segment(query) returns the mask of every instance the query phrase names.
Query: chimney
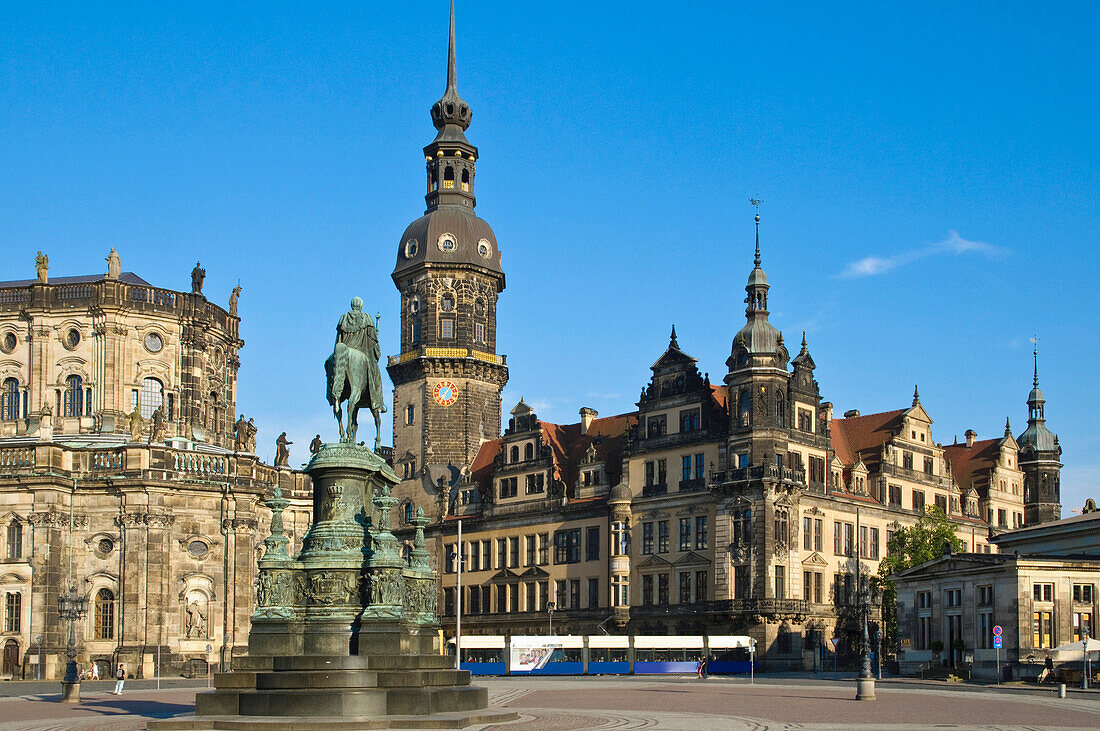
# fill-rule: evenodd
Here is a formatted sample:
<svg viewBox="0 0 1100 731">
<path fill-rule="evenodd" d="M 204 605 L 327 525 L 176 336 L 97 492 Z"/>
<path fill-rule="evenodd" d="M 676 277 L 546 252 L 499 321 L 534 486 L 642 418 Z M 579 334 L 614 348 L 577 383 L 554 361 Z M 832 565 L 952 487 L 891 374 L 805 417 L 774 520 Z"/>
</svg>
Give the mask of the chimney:
<svg viewBox="0 0 1100 731">
<path fill-rule="evenodd" d="M 592 422 L 598 417 L 598 413 L 596 410 L 586 407 L 582 407 L 579 412 L 581 418 L 580 425 L 580 432 L 582 436 L 587 434 Z"/>
<path fill-rule="evenodd" d="M 844 418 L 851 418 L 860 416 L 860 411 L 856 409 L 852 409 L 844 413 Z"/>
<path fill-rule="evenodd" d="M 964 433 L 967 448 L 972 448 L 976 438 L 977 434 L 974 430 L 969 429 Z"/>
</svg>

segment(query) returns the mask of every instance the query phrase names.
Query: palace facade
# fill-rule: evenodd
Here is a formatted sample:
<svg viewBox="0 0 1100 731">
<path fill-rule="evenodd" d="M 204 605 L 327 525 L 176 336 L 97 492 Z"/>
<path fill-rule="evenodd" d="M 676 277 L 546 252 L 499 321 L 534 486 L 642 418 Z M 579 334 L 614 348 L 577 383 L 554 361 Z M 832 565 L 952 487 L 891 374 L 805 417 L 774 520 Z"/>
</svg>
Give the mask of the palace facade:
<svg viewBox="0 0 1100 731">
<path fill-rule="evenodd" d="M 793 358 L 782 333 L 769 321 L 770 285 L 761 263 L 758 215 L 756 254 L 746 282 L 746 324 L 732 336 L 724 376 L 713 383 L 672 333 L 632 411 L 607 417 L 581 407 L 577 424 L 543 422 L 523 400 L 512 408 L 506 429 L 500 435 L 501 391 L 509 377 L 505 359 L 497 350 L 496 312 L 506 281 L 491 226 L 475 214 L 474 175 L 479 152 L 465 137 L 473 115 L 458 92 L 452 15 L 446 91 L 430 112 L 437 136 L 424 150 L 427 210 L 400 238 L 393 278 L 401 299 L 401 352 L 388 359 L 394 386 L 394 467 L 403 481 L 393 492 L 401 501 L 394 524 L 407 526 L 418 504 L 433 520 L 429 533 L 441 570 L 445 629 L 452 633 L 460 610 L 465 632 L 543 634 L 552 620 L 557 633 L 596 634 L 600 628 L 632 633 L 751 634 L 759 640 L 769 666 L 808 666 L 826 638 L 841 637 L 843 653 L 854 636 L 857 572 L 875 574 L 891 535 L 935 506 L 946 512 L 970 552 L 992 553 L 995 533 L 1059 517 L 1060 446 L 1046 427 L 1037 377 L 1030 399 L 1028 428 L 1016 439 L 1007 423 L 1003 434 L 983 441 L 968 431 L 965 442 L 943 446 L 934 438 L 932 419 L 915 390 L 910 404 L 881 414 L 837 413 L 821 393 L 805 336 Z"/>
<path fill-rule="evenodd" d="M 83 669 L 99 663 L 102 677 L 112 677 L 115 664 L 123 661 L 133 677 L 206 672 L 208 663 L 223 666 L 246 648 L 249 618 L 254 608 L 253 581 L 269 514 L 260 501 L 276 482 L 293 501 L 285 519 L 299 541 L 311 514 L 308 480 L 298 473 L 261 464 L 251 443 L 238 443 L 234 431 L 240 340 L 235 292 L 226 311 L 202 295 L 203 270 L 196 265 L 190 292 L 159 288 L 122 269 L 118 255 L 112 250 L 105 275 L 50 278 L 47 259 L 40 254 L 37 279 L 0 282 L 0 537 L 3 676 L 56 678 L 63 674 L 69 626 L 58 617 L 58 596 L 73 587 L 88 600 L 88 612 L 76 627 L 78 662 Z"/>
</svg>

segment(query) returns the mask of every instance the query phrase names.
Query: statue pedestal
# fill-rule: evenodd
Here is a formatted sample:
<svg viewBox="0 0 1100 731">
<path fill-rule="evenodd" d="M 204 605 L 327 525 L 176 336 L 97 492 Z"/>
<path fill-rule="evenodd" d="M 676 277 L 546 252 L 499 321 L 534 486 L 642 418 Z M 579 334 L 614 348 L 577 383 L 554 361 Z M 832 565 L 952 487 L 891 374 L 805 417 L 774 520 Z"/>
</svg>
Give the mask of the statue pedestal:
<svg viewBox="0 0 1100 731">
<path fill-rule="evenodd" d="M 196 696 L 196 717 L 151 721 L 149 729 L 455 728 L 518 718 L 513 712 L 487 708 L 487 689 L 470 685 L 470 672 L 455 670 L 453 657 L 440 654 L 437 613 L 437 587 L 424 547 L 423 528 L 429 521 L 420 514 L 415 520 L 417 536 L 410 563 L 406 563 L 390 530 L 390 514 L 397 501 L 389 491 L 399 480 L 381 457 L 365 447 L 342 443 L 323 445 L 306 468 L 314 484 L 314 519 L 296 559 L 287 554 L 281 514 L 288 503 L 277 489 L 267 503 L 272 510 L 272 523 L 257 581 L 258 607 L 252 618 L 248 657 L 237 660 L 233 673 L 215 675 L 216 690 Z"/>
</svg>

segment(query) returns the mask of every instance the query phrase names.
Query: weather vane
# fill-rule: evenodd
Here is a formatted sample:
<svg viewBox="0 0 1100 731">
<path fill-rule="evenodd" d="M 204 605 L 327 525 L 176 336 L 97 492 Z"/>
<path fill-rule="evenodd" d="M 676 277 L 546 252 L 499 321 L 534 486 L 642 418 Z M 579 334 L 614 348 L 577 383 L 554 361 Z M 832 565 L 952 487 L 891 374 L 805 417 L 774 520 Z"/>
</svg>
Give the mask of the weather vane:
<svg viewBox="0 0 1100 731">
<path fill-rule="evenodd" d="M 759 216 L 759 207 L 762 200 L 755 198 L 750 198 L 749 200 L 751 205 L 753 205 L 756 209 L 756 215 Z"/>
</svg>

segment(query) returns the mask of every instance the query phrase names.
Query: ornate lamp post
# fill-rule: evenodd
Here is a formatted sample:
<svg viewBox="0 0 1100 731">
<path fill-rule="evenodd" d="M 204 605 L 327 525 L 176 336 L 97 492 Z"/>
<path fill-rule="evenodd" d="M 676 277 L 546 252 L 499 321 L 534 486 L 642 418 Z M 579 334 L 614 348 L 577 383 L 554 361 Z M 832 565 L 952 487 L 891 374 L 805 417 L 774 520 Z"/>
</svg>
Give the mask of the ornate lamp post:
<svg viewBox="0 0 1100 731">
<path fill-rule="evenodd" d="M 861 635 L 860 654 L 860 669 L 857 682 L 857 691 L 856 700 L 875 700 L 875 679 L 871 669 L 871 646 L 869 632 L 869 624 L 870 616 L 875 607 L 881 605 L 881 594 L 869 580 L 861 583 L 858 590 L 858 608 Z"/>
<path fill-rule="evenodd" d="M 77 669 L 76 658 L 77 653 L 76 648 L 75 628 L 76 622 L 86 616 L 88 608 L 88 599 L 84 596 L 78 595 L 75 586 L 71 586 L 67 594 L 60 594 L 58 600 L 58 611 L 61 619 L 69 622 L 69 634 L 66 654 L 68 658 L 65 675 L 62 681 L 62 702 L 76 703 L 80 701 L 80 681 Z"/>
</svg>

